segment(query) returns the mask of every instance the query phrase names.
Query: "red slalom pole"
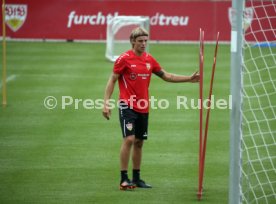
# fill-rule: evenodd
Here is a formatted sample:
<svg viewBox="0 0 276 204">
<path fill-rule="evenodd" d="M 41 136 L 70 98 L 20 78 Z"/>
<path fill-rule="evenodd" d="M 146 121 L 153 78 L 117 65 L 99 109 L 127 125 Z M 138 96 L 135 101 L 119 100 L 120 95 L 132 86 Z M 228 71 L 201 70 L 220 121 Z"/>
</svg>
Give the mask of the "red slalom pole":
<svg viewBox="0 0 276 204">
<path fill-rule="evenodd" d="M 201 165 L 202 169 L 201 175 L 202 174 L 200 178 L 201 178 L 201 190 L 202 188 L 204 173 L 205 157 L 206 153 L 207 139 L 208 134 L 209 120 L 210 113 L 211 107 L 211 99 L 213 88 L 214 75 L 215 75 L 216 62 L 218 46 L 219 32 L 217 34 L 216 45 L 215 49 L 213 65 L 212 70 L 212 74 L 211 79 L 209 92 L 208 103 L 207 111 L 205 125 L 205 129 L 203 141 L 203 146 L 201 159 L 202 163 Z"/>
<path fill-rule="evenodd" d="M 199 93 L 200 103 L 200 112 L 199 131 L 199 171 L 198 190 L 197 194 L 198 200 L 200 200 L 202 195 L 202 189 L 201 185 L 202 177 L 201 179 L 202 173 L 202 154 L 203 136 L 203 78 L 204 60 L 204 31 L 200 29 L 200 53 L 199 58 L 200 68 L 199 72 L 200 72 Z"/>
</svg>

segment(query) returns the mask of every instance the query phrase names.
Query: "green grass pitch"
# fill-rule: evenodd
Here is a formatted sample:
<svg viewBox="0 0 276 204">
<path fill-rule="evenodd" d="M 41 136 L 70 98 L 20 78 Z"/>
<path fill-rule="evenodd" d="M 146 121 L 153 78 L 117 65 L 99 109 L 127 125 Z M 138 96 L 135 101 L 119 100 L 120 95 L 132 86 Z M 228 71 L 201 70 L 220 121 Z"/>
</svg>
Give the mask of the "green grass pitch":
<svg viewBox="0 0 276 204">
<path fill-rule="evenodd" d="M 56 203 L 101 203 L 105 204 L 124 203 L 176 203 L 199 203 L 196 196 L 198 181 L 199 110 L 176 109 L 176 96 L 186 96 L 190 98 L 198 99 L 198 84 L 185 83 L 179 84 L 167 83 L 153 75 L 150 87 L 150 94 L 159 99 L 167 99 L 170 103 L 169 109 L 150 110 L 149 137 L 144 146 L 143 162 L 141 172 L 142 178 L 153 185 L 153 189 L 136 189 L 130 192 L 119 191 L 119 150 L 122 139 L 117 109 L 113 110 L 111 120 L 107 121 L 102 116 L 101 110 L 95 109 L 87 110 L 80 103 L 77 111 L 74 106 L 69 106 L 62 110 L 61 103 L 61 96 L 71 96 L 75 99 L 102 99 L 104 92 L 105 86 L 113 65 L 104 58 L 105 44 L 101 43 L 74 43 L 8 42 L 7 48 L 8 82 L 7 86 L 8 104 L 6 108 L 0 108 L 0 203 L 6 204 L 13 203 L 43 203 L 47 204 Z M 204 191 L 202 203 L 217 204 L 228 203 L 229 153 L 229 110 L 211 110 L 204 179 Z M 198 45 L 181 44 L 177 45 L 161 44 L 150 44 L 150 53 L 158 60 L 163 68 L 170 72 L 189 75 L 194 71 L 198 70 Z M 220 45 L 217 58 L 217 68 L 215 77 L 213 94 L 219 99 L 228 99 L 230 88 L 230 47 L 226 45 Z M 205 98 L 209 87 L 209 82 L 213 59 L 214 45 L 206 45 L 205 52 Z M 46 96 L 55 96 L 58 102 L 57 108 L 50 110 L 46 109 L 43 104 Z M 118 94 L 118 87 L 116 87 L 112 97 L 117 100 Z M 129 173 L 131 177 L 131 164 Z"/>
</svg>

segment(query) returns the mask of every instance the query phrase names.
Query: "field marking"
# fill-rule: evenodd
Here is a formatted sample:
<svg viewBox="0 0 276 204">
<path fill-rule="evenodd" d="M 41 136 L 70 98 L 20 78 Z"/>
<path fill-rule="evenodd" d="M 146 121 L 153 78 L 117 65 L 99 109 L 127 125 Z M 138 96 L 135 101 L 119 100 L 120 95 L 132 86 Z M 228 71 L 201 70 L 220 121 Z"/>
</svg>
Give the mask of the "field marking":
<svg viewBox="0 0 276 204">
<path fill-rule="evenodd" d="M 10 75 L 10 76 L 6 78 L 6 83 L 10 82 L 11 81 L 16 80 L 14 79 L 18 76 L 14 75 Z M 2 87 L 2 80 L 0 84 L 0 90 Z"/>
</svg>

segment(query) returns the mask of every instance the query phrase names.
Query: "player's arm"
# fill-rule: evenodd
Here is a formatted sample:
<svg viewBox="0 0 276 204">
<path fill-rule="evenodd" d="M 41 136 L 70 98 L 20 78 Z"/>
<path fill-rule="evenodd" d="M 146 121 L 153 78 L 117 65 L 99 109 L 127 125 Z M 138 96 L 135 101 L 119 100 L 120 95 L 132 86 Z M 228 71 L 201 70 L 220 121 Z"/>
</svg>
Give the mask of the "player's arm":
<svg viewBox="0 0 276 204">
<path fill-rule="evenodd" d="M 108 102 L 112 95 L 116 82 L 118 79 L 120 75 L 118 74 L 112 73 L 111 76 L 110 76 L 106 86 L 104 97 L 104 105 L 102 113 L 104 117 L 105 117 L 108 121 L 111 115 L 111 110 L 109 109 Z"/>
<path fill-rule="evenodd" d="M 154 73 L 158 76 L 164 80 L 164 81 L 177 83 L 178 82 L 190 82 L 194 83 L 199 81 L 200 78 L 199 75 L 198 71 L 194 72 L 191 76 L 179 75 L 178 75 L 171 73 L 166 72 L 164 69 L 159 70 L 161 71 Z"/>
</svg>

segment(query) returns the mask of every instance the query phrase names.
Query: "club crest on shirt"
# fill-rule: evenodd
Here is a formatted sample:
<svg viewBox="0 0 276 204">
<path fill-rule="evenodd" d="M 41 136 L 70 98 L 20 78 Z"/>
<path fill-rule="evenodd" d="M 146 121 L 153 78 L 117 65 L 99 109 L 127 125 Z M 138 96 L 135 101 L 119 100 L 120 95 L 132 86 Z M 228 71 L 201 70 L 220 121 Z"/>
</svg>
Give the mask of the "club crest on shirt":
<svg viewBox="0 0 276 204">
<path fill-rule="evenodd" d="M 149 71 L 151 67 L 151 64 L 150 63 L 146 63 L 146 67 Z"/>
<path fill-rule="evenodd" d="M 130 132 L 133 128 L 133 124 L 132 123 L 128 123 L 127 125 L 126 123 L 126 127 Z"/>
</svg>

